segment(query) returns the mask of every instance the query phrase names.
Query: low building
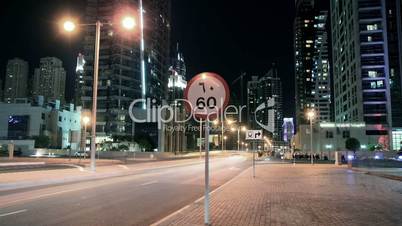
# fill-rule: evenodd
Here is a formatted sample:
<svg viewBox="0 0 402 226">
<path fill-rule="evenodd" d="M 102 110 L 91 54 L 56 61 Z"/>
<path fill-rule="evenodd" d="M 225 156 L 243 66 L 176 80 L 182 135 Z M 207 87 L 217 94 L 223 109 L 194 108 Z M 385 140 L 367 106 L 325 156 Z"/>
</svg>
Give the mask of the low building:
<svg viewBox="0 0 402 226">
<path fill-rule="evenodd" d="M 354 138 L 358 139 L 361 145 L 361 150 L 369 150 L 378 145 L 385 147 L 387 146 L 388 140 L 383 138 L 382 136 L 370 136 L 366 134 L 366 131 L 369 126 L 362 122 L 360 123 L 321 123 L 313 125 L 313 152 L 318 153 L 336 151 L 340 151 L 345 150 L 345 143 L 348 138 Z M 300 125 L 298 133 L 295 136 L 293 142 L 294 148 L 306 153 L 311 151 L 310 142 L 310 125 Z"/>
<path fill-rule="evenodd" d="M 40 136 L 45 136 L 49 137 L 51 147 L 64 149 L 65 148 L 70 148 L 78 151 L 80 142 L 81 114 L 81 107 L 75 108 L 74 104 L 69 105 L 65 108 L 60 108 L 60 101 L 57 100 L 51 103 L 45 105 L 40 102 L 37 104 L 29 103 L 26 99 L 25 102 L 19 99 L 18 103 L 10 104 L 0 103 L 0 139 L 4 141 L 3 144 L 12 141 L 32 140 Z"/>
</svg>

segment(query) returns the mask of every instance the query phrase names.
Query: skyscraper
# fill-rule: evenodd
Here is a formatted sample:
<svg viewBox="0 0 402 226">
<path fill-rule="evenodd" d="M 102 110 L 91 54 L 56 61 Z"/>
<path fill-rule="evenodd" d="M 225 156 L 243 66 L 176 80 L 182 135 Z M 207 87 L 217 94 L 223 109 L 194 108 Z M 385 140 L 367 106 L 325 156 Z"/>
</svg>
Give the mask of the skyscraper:
<svg viewBox="0 0 402 226">
<path fill-rule="evenodd" d="M 247 82 L 247 120 L 250 127 L 251 128 L 255 128 L 257 125 L 255 121 L 255 115 L 254 117 L 255 110 L 258 106 L 258 99 L 257 101 L 258 93 L 258 86 L 259 80 L 258 76 L 252 76 L 250 81 Z"/>
<path fill-rule="evenodd" d="M 281 83 L 276 66 L 274 64 L 273 67 L 263 76 L 259 78 L 257 76 L 253 76 L 251 81 L 248 82 L 248 88 L 247 92 L 248 96 L 248 102 L 249 122 L 252 128 L 257 129 L 262 129 L 261 125 L 267 126 L 263 129 L 270 127 L 273 127 L 273 133 L 271 134 L 274 141 L 282 141 L 282 126 L 283 122 L 282 95 L 282 87 Z M 262 105 L 266 106 L 262 109 L 259 109 Z M 270 107 L 270 103 L 274 103 L 274 105 Z"/>
<path fill-rule="evenodd" d="M 77 57 L 77 61 L 75 73 L 74 92 L 74 102 L 75 106 L 83 106 L 82 96 L 84 95 L 84 88 L 83 90 L 84 84 L 84 72 L 85 62 L 86 64 L 85 58 L 83 54 L 79 53 L 79 54 Z"/>
<path fill-rule="evenodd" d="M 55 100 L 59 100 L 63 103 L 65 100 L 66 70 L 63 67 L 62 62 L 60 59 L 53 57 L 46 57 L 40 59 L 40 63 L 39 68 L 36 68 L 34 72 L 33 87 L 33 97 L 39 96 L 43 96 L 46 103 Z"/>
<path fill-rule="evenodd" d="M 28 62 L 18 58 L 13 59 L 8 61 L 6 71 L 4 91 L 4 102 L 9 103 L 13 103 L 16 98 L 25 98 L 29 95 L 27 89 L 28 79 L 29 67 Z"/>
<path fill-rule="evenodd" d="M 282 124 L 283 132 L 283 141 L 287 143 L 287 144 L 291 144 L 292 139 L 295 133 L 294 122 L 293 118 L 284 118 L 283 121 L 283 126 Z"/>
<path fill-rule="evenodd" d="M 391 142 L 391 136 L 394 141 L 402 139 L 402 102 L 401 77 L 402 73 L 401 62 L 402 45 L 401 20 L 401 0 L 355 0 L 351 1 L 339 0 L 331 0 L 331 7 L 333 51 L 335 106 L 335 122 L 365 122 L 367 126 L 366 133 L 370 138 L 371 144 L 380 144 L 387 148 L 399 149 L 401 142 Z"/>
<path fill-rule="evenodd" d="M 178 45 L 175 54 L 171 61 L 171 65 L 172 65 L 169 69 L 170 74 L 169 78 L 168 87 L 168 101 L 174 112 L 175 120 L 167 124 L 170 128 L 164 131 L 165 133 L 165 140 L 164 144 L 165 146 L 164 150 L 171 152 L 182 152 L 186 150 L 187 144 L 186 131 L 185 126 L 187 125 L 183 122 L 186 118 L 186 111 L 183 102 L 176 100 L 184 98 L 184 90 L 187 86 L 186 75 L 186 67 L 183 55 L 179 50 Z"/>
<path fill-rule="evenodd" d="M 328 36 L 329 31 L 328 16 L 328 11 L 318 9 L 315 4 L 314 0 L 298 0 L 296 3 L 296 16 L 294 26 L 295 69 L 296 97 L 296 121 L 297 125 L 308 123 L 305 115 L 307 110 L 314 109 L 316 113 L 315 122 L 326 122 L 332 120 L 333 110 L 331 99 L 331 85 Z"/>
<path fill-rule="evenodd" d="M 256 114 L 259 121 L 265 125 L 269 125 L 273 121 L 274 131 L 272 135 L 274 141 L 282 141 L 282 132 L 283 114 L 282 97 L 283 99 L 282 90 L 282 85 L 279 77 L 278 76 L 278 70 L 274 64 L 271 69 L 264 76 L 259 79 L 259 88 L 257 93 L 258 95 L 258 104 L 266 103 L 266 109 L 262 110 L 261 114 Z M 269 101 L 271 98 L 274 102 L 274 106 L 272 107 L 273 111 L 269 111 L 270 106 L 269 105 Z M 274 119 L 270 119 L 273 115 Z"/>
<path fill-rule="evenodd" d="M 186 76 L 186 67 L 183 54 L 180 52 L 178 47 L 177 46 L 176 52 L 174 56 L 171 61 L 171 67 L 170 65 L 169 69 L 168 90 L 169 96 L 168 100 L 171 102 L 177 99 L 181 99 L 183 98 L 184 90 L 185 89 L 187 85 Z"/>
<path fill-rule="evenodd" d="M 296 15 L 294 23 L 294 40 L 295 62 L 295 75 L 296 121 L 297 125 L 307 123 L 305 116 L 306 109 L 311 108 L 314 101 L 314 94 L 311 94 L 315 87 L 315 83 L 312 79 L 313 61 L 313 57 L 315 52 L 314 47 L 314 41 L 315 37 L 314 33 L 314 18 L 315 14 L 314 7 L 314 0 L 296 0 Z"/>
<path fill-rule="evenodd" d="M 317 115 L 315 118 L 321 122 L 328 122 L 332 121 L 333 117 L 331 93 L 330 61 L 329 56 L 329 51 L 328 28 L 330 26 L 328 22 L 328 11 L 320 11 L 315 15 L 314 22 L 314 54 L 313 59 L 312 80 L 314 83 L 314 87 L 312 91 L 313 99 L 312 103 Z"/>
<path fill-rule="evenodd" d="M 97 19 L 104 23 L 100 40 L 101 44 L 99 68 L 99 76 L 97 126 L 97 134 L 104 136 L 114 135 L 133 136 L 138 127 L 134 127 L 128 113 L 131 102 L 142 97 L 144 91 L 147 97 L 154 98 L 160 103 L 162 99 L 166 97 L 167 92 L 169 57 L 170 19 L 170 1 L 143 0 L 144 36 L 144 48 L 141 48 L 141 26 L 137 26 L 133 32 L 122 31 L 118 26 L 107 26 L 119 13 L 127 11 L 139 16 L 139 2 L 135 0 L 87 0 L 86 23 L 94 23 Z M 84 44 L 84 52 L 86 63 L 84 68 L 82 101 L 84 109 L 90 109 L 92 105 L 93 54 L 94 50 L 95 32 L 93 27 L 87 27 Z M 140 54 L 144 54 L 144 72 L 141 68 Z M 140 18 L 136 16 L 138 24 L 142 24 Z M 141 85 L 144 81 L 145 87 Z"/>
</svg>

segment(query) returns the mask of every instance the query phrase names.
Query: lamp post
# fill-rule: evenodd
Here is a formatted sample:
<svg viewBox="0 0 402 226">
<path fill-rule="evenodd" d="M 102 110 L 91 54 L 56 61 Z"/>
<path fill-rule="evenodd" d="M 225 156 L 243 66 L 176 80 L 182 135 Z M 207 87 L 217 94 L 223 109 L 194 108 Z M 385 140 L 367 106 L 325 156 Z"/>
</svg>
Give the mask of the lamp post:
<svg viewBox="0 0 402 226">
<path fill-rule="evenodd" d="M 232 133 L 233 132 L 237 131 L 237 148 L 239 152 L 240 150 L 240 132 L 243 131 L 243 132 L 247 130 L 246 127 L 242 126 L 244 127 L 239 126 L 238 128 L 237 126 L 237 129 L 233 127 L 231 129 Z M 244 142 L 241 143 L 244 144 Z"/>
<path fill-rule="evenodd" d="M 312 122 L 315 116 L 315 113 L 313 109 L 311 109 L 311 110 L 307 112 L 307 116 L 310 123 L 310 152 L 311 152 L 310 156 L 311 160 L 311 164 L 314 164 L 313 155 L 313 129 Z"/>
<path fill-rule="evenodd" d="M 91 129 L 91 170 L 94 171 L 96 170 L 96 137 L 97 105 L 97 94 L 98 86 L 99 64 L 100 40 L 101 31 L 101 27 L 106 24 L 107 25 L 113 25 L 110 23 L 103 23 L 98 19 L 95 24 L 77 24 L 80 26 L 96 26 L 95 43 L 94 63 L 93 86 L 92 106 Z M 124 28 L 128 30 L 132 30 L 136 25 L 135 20 L 132 16 L 127 16 L 122 19 L 121 24 Z M 66 20 L 63 25 L 65 31 L 69 32 L 73 32 L 77 26 L 72 20 Z"/>
</svg>

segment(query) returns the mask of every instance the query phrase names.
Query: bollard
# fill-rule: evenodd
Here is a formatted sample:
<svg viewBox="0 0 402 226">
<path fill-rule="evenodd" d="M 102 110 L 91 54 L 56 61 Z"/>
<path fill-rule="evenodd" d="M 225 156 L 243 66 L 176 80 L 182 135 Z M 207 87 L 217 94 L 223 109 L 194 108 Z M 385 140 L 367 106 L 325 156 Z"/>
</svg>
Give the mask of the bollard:
<svg viewBox="0 0 402 226">
<path fill-rule="evenodd" d="M 14 151 L 14 145 L 15 144 L 11 143 L 9 144 L 8 145 L 9 158 L 10 160 L 13 159 Z"/>
</svg>

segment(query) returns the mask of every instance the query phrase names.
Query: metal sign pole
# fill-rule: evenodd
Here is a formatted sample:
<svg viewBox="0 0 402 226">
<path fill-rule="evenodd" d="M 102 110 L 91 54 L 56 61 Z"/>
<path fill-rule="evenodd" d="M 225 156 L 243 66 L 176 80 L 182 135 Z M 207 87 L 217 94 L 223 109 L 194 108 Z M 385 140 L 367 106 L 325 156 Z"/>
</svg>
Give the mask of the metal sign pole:
<svg viewBox="0 0 402 226">
<path fill-rule="evenodd" d="M 196 117 L 203 118 L 205 117 L 205 179 L 205 189 L 204 212 L 204 221 L 205 225 L 210 225 L 209 206 L 209 165 L 209 138 L 210 122 L 208 117 L 212 115 L 219 117 L 219 112 L 224 110 L 224 108 L 228 105 L 230 97 L 230 92 L 229 87 L 224 79 L 217 74 L 210 72 L 204 72 L 193 77 L 187 85 L 184 94 L 185 99 L 190 103 L 186 107 L 187 110 L 192 112 Z M 222 149 L 223 147 L 223 138 L 222 136 Z"/>
<path fill-rule="evenodd" d="M 210 120 L 206 119 L 205 124 L 205 190 L 204 209 L 204 221 L 205 225 L 210 225 L 209 212 L 209 121 Z"/>
<path fill-rule="evenodd" d="M 253 143 L 253 178 L 255 178 L 255 140 Z"/>
<path fill-rule="evenodd" d="M 199 156 L 201 160 L 202 156 L 202 119 L 200 119 L 200 132 L 199 136 L 200 134 L 199 147 Z"/>
</svg>

